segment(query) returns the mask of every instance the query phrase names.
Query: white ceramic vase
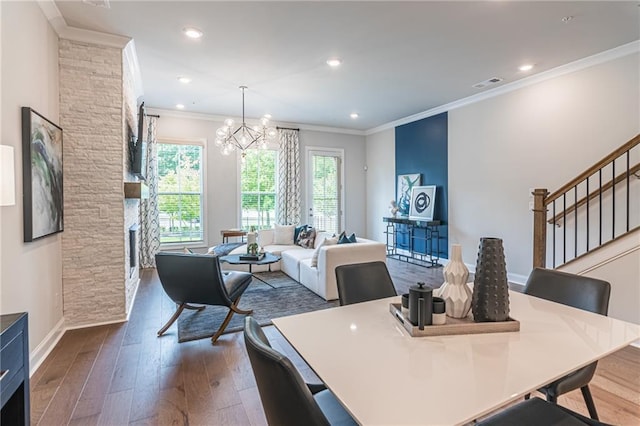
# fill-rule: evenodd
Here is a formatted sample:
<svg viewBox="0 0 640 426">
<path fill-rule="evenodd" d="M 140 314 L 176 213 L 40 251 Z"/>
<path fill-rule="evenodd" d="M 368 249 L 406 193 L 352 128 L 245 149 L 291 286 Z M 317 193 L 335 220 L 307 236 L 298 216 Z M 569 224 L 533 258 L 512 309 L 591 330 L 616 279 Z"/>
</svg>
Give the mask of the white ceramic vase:
<svg viewBox="0 0 640 426">
<path fill-rule="evenodd" d="M 258 242 L 257 241 L 257 233 L 255 232 L 248 232 L 247 235 L 247 245 Z"/>
<path fill-rule="evenodd" d="M 438 297 L 444 298 L 446 305 L 446 315 L 453 318 L 466 318 L 471 308 L 472 298 L 472 292 L 466 283 L 470 272 L 462 260 L 462 247 L 458 244 L 452 244 L 449 262 L 443 269 L 444 283 L 438 290 Z"/>
<path fill-rule="evenodd" d="M 248 232 L 247 235 L 247 254 L 258 254 L 256 249 L 256 253 L 253 253 L 252 250 L 253 244 L 256 244 L 257 247 L 257 233 L 255 232 Z"/>
</svg>

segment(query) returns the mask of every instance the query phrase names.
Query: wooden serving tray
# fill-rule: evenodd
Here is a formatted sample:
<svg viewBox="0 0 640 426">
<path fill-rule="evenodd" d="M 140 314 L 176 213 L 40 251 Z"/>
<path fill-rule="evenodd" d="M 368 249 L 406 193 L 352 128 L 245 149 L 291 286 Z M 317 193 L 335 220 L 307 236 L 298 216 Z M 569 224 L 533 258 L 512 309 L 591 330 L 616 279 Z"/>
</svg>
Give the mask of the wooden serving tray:
<svg viewBox="0 0 640 426">
<path fill-rule="evenodd" d="M 512 318 L 506 321 L 500 322 L 474 322 L 470 316 L 463 319 L 459 319 L 448 317 L 446 319 L 446 324 L 440 325 L 429 325 L 424 327 L 424 330 L 420 330 L 418 326 L 414 326 L 401 312 L 401 304 L 395 303 L 390 303 L 390 312 L 403 326 L 412 337 L 438 336 L 449 335 L 475 334 L 520 331 L 520 322 Z"/>
</svg>

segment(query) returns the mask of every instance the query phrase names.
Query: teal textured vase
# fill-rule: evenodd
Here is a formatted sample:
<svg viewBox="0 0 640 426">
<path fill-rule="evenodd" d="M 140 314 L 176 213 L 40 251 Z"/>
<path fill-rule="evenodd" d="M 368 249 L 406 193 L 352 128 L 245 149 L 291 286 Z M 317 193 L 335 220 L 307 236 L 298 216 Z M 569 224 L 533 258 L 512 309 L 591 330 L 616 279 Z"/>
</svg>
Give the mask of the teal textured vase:
<svg viewBox="0 0 640 426">
<path fill-rule="evenodd" d="M 489 322 L 506 321 L 509 316 L 509 297 L 506 264 L 502 240 L 498 238 L 481 238 L 479 248 L 474 281 L 474 286 L 472 298 L 472 311 L 475 322 Z"/>
</svg>

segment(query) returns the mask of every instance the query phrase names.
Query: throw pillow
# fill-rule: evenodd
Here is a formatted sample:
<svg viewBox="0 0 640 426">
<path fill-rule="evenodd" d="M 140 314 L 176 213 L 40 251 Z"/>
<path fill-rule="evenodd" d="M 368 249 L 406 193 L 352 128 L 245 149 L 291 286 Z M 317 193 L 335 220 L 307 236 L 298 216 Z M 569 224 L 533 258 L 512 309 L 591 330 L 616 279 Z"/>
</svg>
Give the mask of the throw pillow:
<svg viewBox="0 0 640 426">
<path fill-rule="evenodd" d="M 338 241 L 337 244 L 349 244 L 351 243 L 350 239 L 346 235 L 342 235 Z"/>
<path fill-rule="evenodd" d="M 183 253 L 186 254 L 193 254 L 194 252 L 194 251 L 186 247 L 183 248 Z"/>
<path fill-rule="evenodd" d="M 296 227 L 295 226 L 294 235 L 294 241 L 297 243 L 300 232 L 307 229 L 308 227 L 308 225 L 301 225 Z"/>
<path fill-rule="evenodd" d="M 356 238 L 355 233 L 352 233 L 348 238 L 351 243 L 355 243 L 357 242 Z"/>
<path fill-rule="evenodd" d="M 281 225 L 275 224 L 274 240 L 274 244 L 279 245 L 294 245 L 294 239 L 295 225 Z"/>
<path fill-rule="evenodd" d="M 333 237 L 334 238 L 325 238 L 317 247 L 314 251 L 313 255 L 311 259 L 311 267 L 317 267 L 318 258 L 321 247 L 331 245 L 336 245 L 337 243 L 337 238 Z"/>
<path fill-rule="evenodd" d="M 313 248 L 316 236 L 316 232 L 315 228 L 311 227 L 307 227 L 299 233 L 298 238 L 296 241 L 296 244 L 304 248 Z"/>
</svg>

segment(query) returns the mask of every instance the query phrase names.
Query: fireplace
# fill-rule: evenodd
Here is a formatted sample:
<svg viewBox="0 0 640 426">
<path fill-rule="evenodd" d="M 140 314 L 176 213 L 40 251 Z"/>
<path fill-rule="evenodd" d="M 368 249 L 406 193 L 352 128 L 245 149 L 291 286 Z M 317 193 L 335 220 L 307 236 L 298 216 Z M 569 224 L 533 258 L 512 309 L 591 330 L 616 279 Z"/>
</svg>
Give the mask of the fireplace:
<svg viewBox="0 0 640 426">
<path fill-rule="evenodd" d="M 139 224 L 133 224 L 129 229 L 129 251 L 130 273 L 130 277 L 137 266 L 137 261 L 138 257 L 137 252 L 137 232 L 139 228 Z"/>
</svg>

